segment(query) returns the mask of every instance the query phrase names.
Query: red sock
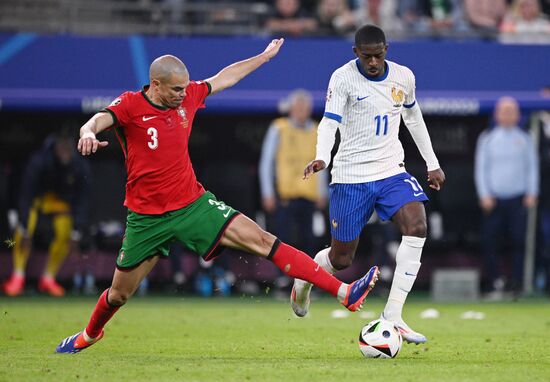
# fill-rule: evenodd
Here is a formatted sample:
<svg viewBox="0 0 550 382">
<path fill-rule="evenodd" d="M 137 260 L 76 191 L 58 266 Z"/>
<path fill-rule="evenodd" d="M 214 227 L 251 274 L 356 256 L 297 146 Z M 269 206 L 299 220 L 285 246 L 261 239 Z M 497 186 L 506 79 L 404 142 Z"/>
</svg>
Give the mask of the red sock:
<svg viewBox="0 0 550 382">
<path fill-rule="evenodd" d="M 86 328 L 86 333 L 89 337 L 94 338 L 98 337 L 105 325 L 118 310 L 120 307 L 109 304 L 107 297 L 109 289 L 106 289 L 101 295 L 95 307 L 91 317 L 88 325 Z"/>
<path fill-rule="evenodd" d="M 291 246 L 277 240 L 274 245 L 268 257 L 274 264 L 286 274 L 291 277 L 301 279 L 309 282 L 325 290 L 336 297 L 342 282 L 327 272 L 321 267 L 316 262 L 303 252 Z"/>
</svg>

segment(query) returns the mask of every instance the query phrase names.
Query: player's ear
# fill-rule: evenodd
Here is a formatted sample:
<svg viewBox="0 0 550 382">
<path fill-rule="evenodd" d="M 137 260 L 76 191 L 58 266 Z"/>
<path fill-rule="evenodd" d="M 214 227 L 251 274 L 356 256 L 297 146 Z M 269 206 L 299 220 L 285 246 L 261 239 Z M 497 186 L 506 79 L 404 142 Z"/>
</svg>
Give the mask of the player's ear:
<svg viewBox="0 0 550 382">
<path fill-rule="evenodd" d="M 358 56 L 357 48 L 354 44 L 354 46 L 352 46 L 352 49 L 355 55 Z"/>
</svg>

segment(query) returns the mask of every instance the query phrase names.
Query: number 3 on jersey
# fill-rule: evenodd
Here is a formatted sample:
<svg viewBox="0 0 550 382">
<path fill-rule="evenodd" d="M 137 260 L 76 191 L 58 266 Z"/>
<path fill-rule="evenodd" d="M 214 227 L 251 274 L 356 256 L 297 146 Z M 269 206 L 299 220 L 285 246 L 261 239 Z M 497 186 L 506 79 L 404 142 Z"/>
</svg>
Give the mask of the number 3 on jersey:
<svg viewBox="0 0 550 382">
<path fill-rule="evenodd" d="M 152 137 L 149 138 L 151 139 L 148 143 L 149 148 L 153 150 L 157 148 L 158 146 L 158 132 L 156 128 L 152 127 L 150 127 L 149 129 L 148 127 L 147 134 Z"/>
<path fill-rule="evenodd" d="M 374 118 L 376 125 L 376 135 L 378 136 L 380 135 L 381 125 L 381 121 L 383 121 L 384 125 L 383 135 L 387 135 L 388 129 L 388 115 L 382 115 L 384 116 L 378 115 Z"/>
</svg>

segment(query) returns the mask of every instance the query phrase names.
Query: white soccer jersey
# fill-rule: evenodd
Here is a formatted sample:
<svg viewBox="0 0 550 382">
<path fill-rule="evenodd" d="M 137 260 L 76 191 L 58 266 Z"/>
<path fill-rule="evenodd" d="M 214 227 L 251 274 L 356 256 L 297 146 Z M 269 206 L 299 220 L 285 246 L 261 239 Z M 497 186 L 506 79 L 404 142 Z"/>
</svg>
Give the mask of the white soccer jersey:
<svg viewBox="0 0 550 382">
<path fill-rule="evenodd" d="M 361 183 L 383 179 L 405 171 L 403 164 L 404 158 L 403 148 L 398 138 L 399 128 L 403 108 L 412 108 L 415 103 L 415 78 L 411 70 L 388 60 L 385 73 L 381 78 L 369 79 L 357 59 L 349 62 L 335 71 L 330 79 L 324 116 L 338 121 L 341 139 L 339 148 L 333 160 L 332 183 Z"/>
</svg>

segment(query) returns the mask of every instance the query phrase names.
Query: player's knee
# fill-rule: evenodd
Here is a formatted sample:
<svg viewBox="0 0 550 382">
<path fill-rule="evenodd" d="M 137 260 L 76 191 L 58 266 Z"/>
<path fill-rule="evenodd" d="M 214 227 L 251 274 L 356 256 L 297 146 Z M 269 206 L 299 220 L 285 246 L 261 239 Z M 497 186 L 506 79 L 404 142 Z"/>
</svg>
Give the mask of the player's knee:
<svg viewBox="0 0 550 382">
<path fill-rule="evenodd" d="M 273 247 L 274 244 L 277 239 L 275 236 L 268 232 L 261 230 L 261 232 L 259 236 L 260 242 L 260 246 L 263 250 L 263 252 L 269 253 Z"/>
<path fill-rule="evenodd" d="M 411 224 L 407 227 L 405 229 L 403 233 L 406 236 L 412 236 L 416 237 L 425 238 L 427 235 L 427 225 L 425 220 L 418 220 Z"/>
<path fill-rule="evenodd" d="M 120 306 L 124 305 L 131 296 L 131 294 L 127 292 L 116 289 L 115 289 L 111 287 L 107 298 L 108 303 L 113 306 Z"/>
</svg>

